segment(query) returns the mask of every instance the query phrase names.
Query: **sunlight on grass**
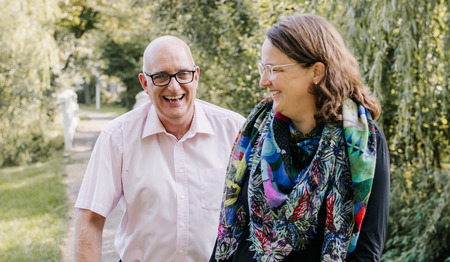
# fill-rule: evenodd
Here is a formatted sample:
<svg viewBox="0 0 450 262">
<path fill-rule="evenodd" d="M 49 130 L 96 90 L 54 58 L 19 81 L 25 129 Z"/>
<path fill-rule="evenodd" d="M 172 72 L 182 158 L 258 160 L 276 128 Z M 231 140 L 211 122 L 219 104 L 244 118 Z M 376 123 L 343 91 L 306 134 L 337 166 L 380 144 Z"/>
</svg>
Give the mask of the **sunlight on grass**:
<svg viewBox="0 0 450 262">
<path fill-rule="evenodd" d="M 58 158 L 47 163 L 43 163 L 20 168 L 10 168 L 0 169 L 0 212 L 0 261 L 62 261 L 61 247 L 68 224 L 67 215 L 67 201 L 65 193 L 65 187 L 62 181 L 64 174 L 64 168 L 62 159 Z"/>
<path fill-rule="evenodd" d="M 40 261 L 60 261 L 62 257 L 60 246 L 64 231 L 62 230 L 66 224 L 57 214 L 45 214 L 32 216 L 25 218 L 18 218 L 8 221 L 0 221 L 0 230 L 3 234 L 0 237 L 0 252 L 2 255 L 0 261 L 29 261 L 34 258 Z"/>
<path fill-rule="evenodd" d="M 42 174 L 34 176 L 25 178 L 23 180 L 19 181 L 13 181 L 2 183 L 0 185 L 0 190 L 7 190 L 18 189 L 25 186 L 39 182 L 39 180 L 44 179 L 48 179 L 52 177 L 54 175 L 50 174 Z"/>
</svg>

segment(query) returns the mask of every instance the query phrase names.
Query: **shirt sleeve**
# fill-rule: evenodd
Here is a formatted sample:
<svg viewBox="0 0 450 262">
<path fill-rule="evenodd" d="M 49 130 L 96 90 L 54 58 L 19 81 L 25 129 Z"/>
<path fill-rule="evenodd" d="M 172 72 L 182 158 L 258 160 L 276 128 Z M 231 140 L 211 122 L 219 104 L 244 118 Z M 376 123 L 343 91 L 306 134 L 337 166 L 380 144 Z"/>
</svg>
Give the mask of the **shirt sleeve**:
<svg viewBox="0 0 450 262">
<path fill-rule="evenodd" d="M 99 136 L 94 147 L 78 196 L 75 206 L 77 208 L 87 209 L 106 217 L 114 210 L 122 194 L 121 169 L 122 171 L 122 152 L 121 143 L 118 141 L 120 136 L 117 132 L 110 132 L 103 130 Z"/>
<path fill-rule="evenodd" d="M 377 135 L 377 154 L 375 171 L 371 194 L 369 198 L 367 209 L 362 225 L 359 238 L 355 250 L 347 257 L 346 261 L 350 262 L 365 261 L 379 261 L 381 257 L 383 250 L 386 237 L 389 211 L 390 174 L 390 163 L 388 147 L 383 133 L 380 127 L 375 124 Z"/>
</svg>

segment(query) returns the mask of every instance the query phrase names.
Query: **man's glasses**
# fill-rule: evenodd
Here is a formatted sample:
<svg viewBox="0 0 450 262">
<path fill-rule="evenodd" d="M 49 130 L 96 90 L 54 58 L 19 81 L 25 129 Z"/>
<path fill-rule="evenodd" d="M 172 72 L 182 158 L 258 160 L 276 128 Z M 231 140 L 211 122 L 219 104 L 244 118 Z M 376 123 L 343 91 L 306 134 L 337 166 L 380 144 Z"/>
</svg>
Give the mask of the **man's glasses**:
<svg viewBox="0 0 450 262">
<path fill-rule="evenodd" d="M 295 63 L 280 65 L 274 65 L 276 66 L 268 65 L 263 65 L 262 63 L 258 63 L 258 67 L 261 78 L 262 77 L 264 73 L 264 71 L 266 71 L 268 79 L 271 81 L 273 80 L 274 76 L 274 70 L 284 67 L 298 64 L 299 63 Z"/>
<path fill-rule="evenodd" d="M 144 71 L 144 74 L 152 79 L 153 84 L 156 86 L 163 86 L 168 85 L 173 77 L 174 77 L 179 84 L 187 84 L 193 82 L 196 66 L 194 66 L 194 70 L 183 70 L 178 72 L 174 74 L 163 73 L 159 73 L 153 74 L 151 75 Z"/>
</svg>

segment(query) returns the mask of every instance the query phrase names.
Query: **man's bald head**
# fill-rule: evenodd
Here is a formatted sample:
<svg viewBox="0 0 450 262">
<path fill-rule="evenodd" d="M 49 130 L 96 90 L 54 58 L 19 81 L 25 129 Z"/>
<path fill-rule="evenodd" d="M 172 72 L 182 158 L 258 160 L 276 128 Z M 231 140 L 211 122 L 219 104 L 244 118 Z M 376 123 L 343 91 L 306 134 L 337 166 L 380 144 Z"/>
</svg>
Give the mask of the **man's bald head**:
<svg viewBox="0 0 450 262">
<path fill-rule="evenodd" d="M 192 60 L 192 64 L 195 64 L 189 47 L 184 41 L 177 37 L 173 36 L 163 36 L 155 39 L 147 46 L 144 52 L 143 59 L 143 71 L 148 70 L 148 66 L 152 66 L 152 64 L 155 60 L 155 56 L 159 56 L 162 54 L 166 53 L 170 50 L 181 53 L 179 54 L 189 56 L 189 59 Z"/>
</svg>

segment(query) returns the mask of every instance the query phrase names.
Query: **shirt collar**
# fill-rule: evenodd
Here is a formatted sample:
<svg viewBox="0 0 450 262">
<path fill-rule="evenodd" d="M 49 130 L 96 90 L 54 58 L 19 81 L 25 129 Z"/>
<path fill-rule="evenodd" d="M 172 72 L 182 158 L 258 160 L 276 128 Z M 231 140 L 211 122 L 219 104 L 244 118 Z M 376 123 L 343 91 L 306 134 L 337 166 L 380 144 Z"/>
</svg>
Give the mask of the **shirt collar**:
<svg viewBox="0 0 450 262">
<path fill-rule="evenodd" d="M 214 134 L 214 132 L 210 122 L 206 116 L 207 115 L 196 99 L 194 106 L 195 107 L 193 120 L 190 128 L 186 134 L 185 133 L 185 138 L 189 138 L 193 136 L 198 133 L 210 134 Z M 156 134 L 161 133 L 167 133 L 156 112 L 155 106 L 151 103 L 150 107 L 147 114 L 147 118 L 144 125 L 144 129 L 142 134 L 142 138 Z"/>
</svg>

